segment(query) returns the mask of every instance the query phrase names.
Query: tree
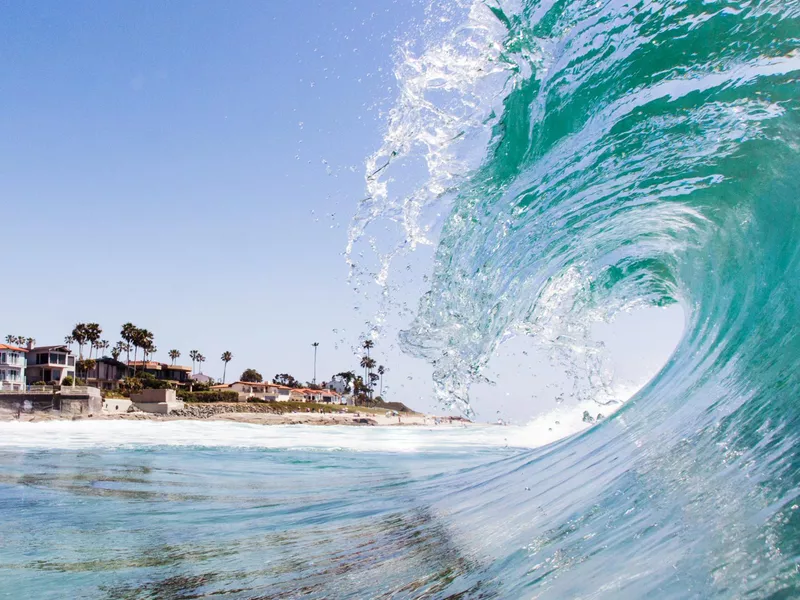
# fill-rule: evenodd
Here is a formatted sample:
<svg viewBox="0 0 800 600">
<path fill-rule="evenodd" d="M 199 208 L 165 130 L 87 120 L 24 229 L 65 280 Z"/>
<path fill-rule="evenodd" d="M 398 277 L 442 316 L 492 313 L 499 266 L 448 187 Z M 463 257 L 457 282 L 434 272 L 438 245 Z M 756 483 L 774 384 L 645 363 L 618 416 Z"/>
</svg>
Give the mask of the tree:
<svg viewBox="0 0 800 600">
<path fill-rule="evenodd" d="M 168 354 L 172 362 L 172 366 L 173 364 L 174 366 L 176 361 L 181 355 L 180 351 L 176 349 L 171 349 Z"/>
<path fill-rule="evenodd" d="M 97 348 L 96 344 L 98 343 L 101 338 L 102 332 L 100 325 L 96 323 L 90 323 L 85 325 L 85 341 L 89 343 L 89 357 L 91 360 L 92 350 Z"/>
<path fill-rule="evenodd" d="M 362 345 L 366 350 L 367 352 L 367 356 L 370 356 L 370 349 L 374 347 L 374 342 L 371 340 L 365 340 Z"/>
<path fill-rule="evenodd" d="M 221 359 L 224 364 L 223 378 L 222 382 L 224 385 L 226 378 L 227 364 L 232 360 L 233 356 L 230 351 L 226 351 L 221 354 Z"/>
<path fill-rule="evenodd" d="M 206 357 L 204 355 L 200 354 L 195 358 L 197 359 L 199 372 L 202 373 L 202 363 L 206 361 Z"/>
<path fill-rule="evenodd" d="M 95 360 L 91 359 L 82 359 L 77 361 L 76 366 L 77 373 L 83 372 L 84 377 L 83 378 L 88 380 L 89 372 L 93 370 L 97 364 Z"/>
<path fill-rule="evenodd" d="M 289 387 L 296 388 L 302 387 L 301 383 L 292 376 L 286 373 L 276 374 L 273 379 L 273 383 L 284 385 Z"/>
<path fill-rule="evenodd" d="M 197 360 L 197 357 L 200 356 L 200 352 L 197 350 L 191 350 L 189 354 L 190 357 L 192 361 L 192 373 L 195 373 L 195 364 Z"/>
<path fill-rule="evenodd" d="M 111 355 L 113 360 L 118 361 L 120 356 L 125 349 L 125 344 L 122 342 L 117 342 L 111 349 Z"/>
<path fill-rule="evenodd" d="M 78 323 L 73 329 L 71 336 L 79 346 L 79 359 L 83 359 L 83 346 L 87 341 L 87 328 L 86 324 Z"/>
<path fill-rule="evenodd" d="M 136 328 L 133 334 L 133 339 L 132 343 L 134 347 L 134 362 L 136 362 L 137 352 L 139 348 L 143 349 L 145 361 L 146 363 L 146 350 L 155 347 L 153 346 L 154 338 L 152 333 L 145 329 Z M 137 369 L 134 366 L 134 375 Z"/>
<path fill-rule="evenodd" d="M 107 350 L 109 347 L 109 342 L 105 340 L 100 340 L 99 341 L 95 341 L 92 345 L 96 350 L 101 351 Z M 96 355 L 96 359 L 100 357 L 99 351 Z"/>
<path fill-rule="evenodd" d="M 259 383 L 263 382 L 263 377 L 259 372 L 254 369 L 246 369 L 242 374 L 239 381 L 246 382 L 255 383 Z"/>
<path fill-rule="evenodd" d="M 127 363 L 130 363 L 130 351 L 133 343 L 133 339 L 135 332 L 138 329 L 130 322 L 123 325 L 121 329 L 120 337 L 126 344 L 126 359 Z"/>
<path fill-rule="evenodd" d="M 386 371 L 385 367 L 383 365 L 379 365 L 377 371 L 380 377 L 380 395 L 382 398 L 383 394 L 383 377 Z"/>
<path fill-rule="evenodd" d="M 71 335 L 64 337 L 64 344 L 68 346 L 68 347 L 71 352 L 72 348 L 71 347 L 74 342 L 75 344 L 75 340 Z"/>
</svg>

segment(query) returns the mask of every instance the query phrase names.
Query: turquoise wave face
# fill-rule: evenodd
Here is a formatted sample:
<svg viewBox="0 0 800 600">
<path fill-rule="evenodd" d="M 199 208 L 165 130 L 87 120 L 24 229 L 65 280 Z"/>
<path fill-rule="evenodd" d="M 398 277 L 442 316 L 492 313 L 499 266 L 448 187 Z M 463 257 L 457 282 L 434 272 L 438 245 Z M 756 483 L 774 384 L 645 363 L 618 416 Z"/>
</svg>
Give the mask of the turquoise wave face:
<svg viewBox="0 0 800 600">
<path fill-rule="evenodd" d="M 404 56 L 398 70 L 402 98 L 391 115 L 385 143 L 368 164 L 368 192 L 352 233 L 355 240 L 383 217 L 400 223 L 406 239 L 388 258 L 435 237 L 436 254 L 429 292 L 421 299 L 415 320 L 401 336 L 407 350 L 432 362 L 440 398 L 469 410 L 469 391 L 499 343 L 509 335 L 526 334 L 551 345 L 591 378 L 593 366 L 586 362 L 589 323 L 636 306 L 681 303 L 688 318 L 684 337 L 663 370 L 608 422 L 570 445 L 570 455 L 555 450 L 558 477 L 592 467 L 594 486 L 561 490 L 571 498 L 570 509 L 548 514 L 554 524 L 535 541 L 535 555 L 551 557 L 539 566 L 540 578 L 523 572 L 518 591 L 546 589 L 552 597 L 586 596 L 588 586 L 561 579 L 565 570 L 612 586 L 613 562 L 642 559 L 642 581 L 616 581 L 632 598 L 649 593 L 678 597 L 786 597 L 798 594 L 796 578 L 799 545 L 796 497 L 800 482 L 798 437 L 800 274 L 800 5 L 796 1 L 648 2 L 475 2 L 463 24 L 416 56 Z M 410 194 L 393 194 L 392 181 L 413 159 L 427 165 L 426 181 Z M 601 385 L 586 385 L 577 399 L 606 398 Z M 426 209 L 448 207 L 443 222 L 424 221 Z M 534 465 L 525 475 L 547 489 L 549 480 Z M 543 503 L 558 502 L 550 491 L 541 493 Z M 521 519 L 537 518 L 526 504 Z"/>
</svg>

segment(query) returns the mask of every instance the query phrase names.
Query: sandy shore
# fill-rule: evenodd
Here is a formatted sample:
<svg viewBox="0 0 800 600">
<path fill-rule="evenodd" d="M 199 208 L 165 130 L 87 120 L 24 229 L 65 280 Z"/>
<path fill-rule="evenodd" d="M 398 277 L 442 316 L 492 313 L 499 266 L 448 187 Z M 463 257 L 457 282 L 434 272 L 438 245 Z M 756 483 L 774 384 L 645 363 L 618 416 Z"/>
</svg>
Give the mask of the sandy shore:
<svg viewBox="0 0 800 600">
<path fill-rule="evenodd" d="M 57 420 L 145 420 L 162 421 L 185 420 L 210 421 L 228 421 L 266 425 L 340 425 L 363 426 L 467 426 L 473 424 L 468 421 L 418 413 L 407 413 L 396 416 L 366 412 L 340 414 L 336 413 L 318 413 L 296 412 L 277 413 L 261 412 L 227 412 L 205 416 L 177 415 L 161 415 L 139 412 L 123 414 L 101 414 L 89 416 L 64 416 L 48 413 L 0 414 L 0 421 L 17 420 L 27 422 L 33 422 Z"/>
</svg>

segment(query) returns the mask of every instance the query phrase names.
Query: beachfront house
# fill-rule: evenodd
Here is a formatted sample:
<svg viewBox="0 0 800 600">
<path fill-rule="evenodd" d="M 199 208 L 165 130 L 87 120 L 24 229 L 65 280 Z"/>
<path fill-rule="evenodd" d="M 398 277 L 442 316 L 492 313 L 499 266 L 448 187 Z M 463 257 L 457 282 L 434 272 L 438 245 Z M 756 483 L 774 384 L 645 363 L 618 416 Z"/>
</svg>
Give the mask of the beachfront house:
<svg viewBox="0 0 800 600">
<path fill-rule="evenodd" d="M 338 405 L 346 404 L 346 401 L 343 396 L 334 390 L 326 389 L 320 390 L 321 396 L 321 402 L 329 404 L 340 404 Z"/>
<path fill-rule="evenodd" d="M 27 350 L 18 347 L 5 344 L 0 344 L 0 391 L 24 391 L 26 386 L 26 376 Z"/>
<path fill-rule="evenodd" d="M 26 379 L 31 384 L 42 382 L 48 384 L 61 385 L 66 377 L 75 377 L 75 366 L 76 358 L 68 346 L 64 345 L 36 347 L 29 349 L 27 356 Z"/>
<path fill-rule="evenodd" d="M 282 402 L 288 402 L 290 399 L 292 388 L 284 385 L 271 383 L 266 383 L 266 393 L 265 398 L 267 401 Z"/>
<path fill-rule="evenodd" d="M 303 389 L 302 390 L 305 402 L 320 403 L 322 402 L 322 395 L 321 390 Z"/>
<path fill-rule="evenodd" d="M 211 386 L 210 389 L 220 391 L 234 391 L 238 393 L 238 402 L 246 402 L 251 399 L 264 400 L 267 395 L 267 384 L 263 383 L 246 382 L 238 381 L 234 383 Z"/>
<path fill-rule="evenodd" d="M 119 389 L 120 385 L 129 374 L 131 370 L 124 362 L 107 357 L 103 357 L 95 360 L 95 366 L 88 370 L 85 375 L 87 383 L 104 390 L 114 390 Z"/>
<path fill-rule="evenodd" d="M 128 364 L 132 371 L 139 373 L 144 372 L 153 375 L 156 379 L 181 384 L 186 384 L 190 381 L 191 367 L 187 366 L 173 365 L 152 361 L 130 361 Z"/>
</svg>

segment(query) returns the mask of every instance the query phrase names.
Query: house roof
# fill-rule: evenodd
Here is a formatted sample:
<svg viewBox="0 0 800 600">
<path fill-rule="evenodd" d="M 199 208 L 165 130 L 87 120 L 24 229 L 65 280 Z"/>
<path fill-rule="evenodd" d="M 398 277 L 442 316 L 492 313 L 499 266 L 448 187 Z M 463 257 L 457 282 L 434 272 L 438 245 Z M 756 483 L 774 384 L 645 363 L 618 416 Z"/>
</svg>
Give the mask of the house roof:
<svg viewBox="0 0 800 600">
<path fill-rule="evenodd" d="M 8 350 L 26 353 L 28 352 L 28 350 L 14 346 L 9 345 L 5 344 L 0 344 L 0 350 Z"/>
<path fill-rule="evenodd" d="M 239 384 L 253 386 L 270 386 L 274 384 L 270 384 L 263 382 L 252 382 L 236 381 L 231 383 L 225 384 L 221 384 L 210 387 L 213 389 L 231 388 L 234 385 Z"/>
<path fill-rule="evenodd" d="M 176 370 L 189 372 L 191 371 L 191 367 L 182 366 L 178 365 L 171 365 L 166 363 L 162 363 L 157 361 L 129 361 L 128 365 L 133 367 L 134 366 L 138 367 L 145 366 L 145 368 L 157 368 L 169 370 Z"/>
<path fill-rule="evenodd" d="M 44 351 L 48 351 L 55 350 L 64 352 L 68 353 L 72 353 L 68 346 L 61 344 L 63 345 L 43 346 L 38 346 L 33 348 L 30 352 Z"/>
<path fill-rule="evenodd" d="M 127 365 L 132 366 L 139 367 L 143 366 L 147 368 L 153 367 L 154 368 L 158 367 L 159 369 L 163 364 L 155 361 L 129 361 Z"/>
</svg>

